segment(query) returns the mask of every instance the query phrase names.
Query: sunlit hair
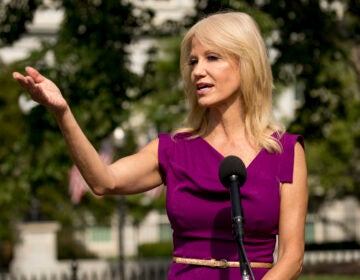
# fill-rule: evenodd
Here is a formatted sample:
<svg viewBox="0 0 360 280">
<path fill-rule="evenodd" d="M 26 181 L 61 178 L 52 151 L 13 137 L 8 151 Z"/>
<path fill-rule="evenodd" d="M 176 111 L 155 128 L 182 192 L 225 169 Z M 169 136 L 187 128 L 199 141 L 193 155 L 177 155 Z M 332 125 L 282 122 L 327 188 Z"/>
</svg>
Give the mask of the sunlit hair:
<svg viewBox="0 0 360 280">
<path fill-rule="evenodd" d="M 281 152 L 281 146 L 275 137 L 269 135 L 269 130 L 278 133 L 280 136 L 284 131 L 283 127 L 275 122 L 272 117 L 272 101 L 273 79 L 265 45 L 256 22 L 247 14 L 239 12 L 225 12 L 211 15 L 201 20 L 192 27 L 186 34 L 182 42 L 180 62 L 181 72 L 184 84 L 185 94 L 189 103 L 189 112 L 186 120 L 188 127 L 178 130 L 191 132 L 195 137 L 204 135 L 208 129 L 209 119 L 208 109 L 199 105 L 197 98 L 195 85 L 191 81 L 191 66 L 189 62 L 192 45 L 192 40 L 195 36 L 201 44 L 213 50 L 226 57 L 234 57 L 238 60 L 240 72 L 240 92 L 242 100 L 246 133 L 255 144 L 271 152 Z"/>
</svg>

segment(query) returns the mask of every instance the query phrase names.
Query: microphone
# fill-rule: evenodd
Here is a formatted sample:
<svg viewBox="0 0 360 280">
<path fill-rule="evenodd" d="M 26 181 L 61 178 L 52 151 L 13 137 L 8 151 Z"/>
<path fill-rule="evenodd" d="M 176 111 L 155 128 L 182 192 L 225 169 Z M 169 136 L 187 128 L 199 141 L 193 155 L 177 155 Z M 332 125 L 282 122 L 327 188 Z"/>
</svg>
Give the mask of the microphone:
<svg viewBox="0 0 360 280">
<path fill-rule="evenodd" d="M 246 168 L 244 163 L 239 157 L 231 155 L 224 158 L 220 164 L 218 172 L 219 178 L 223 186 L 230 189 L 230 195 L 231 199 L 232 209 L 233 232 L 235 241 L 237 242 L 240 265 L 240 271 L 242 275 L 242 279 L 246 280 L 250 279 L 248 271 L 254 280 L 254 276 L 253 274 L 247 258 L 243 242 L 244 231 L 243 230 L 243 221 L 244 221 L 239 188 L 245 183 L 247 176 Z"/>
<path fill-rule="evenodd" d="M 241 204 L 239 188 L 245 183 L 247 175 L 246 168 L 242 160 L 238 157 L 230 155 L 224 158 L 220 164 L 219 171 L 219 178 L 223 186 L 230 189 L 230 194 L 231 198 L 232 206 L 233 219 L 237 218 L 243 219 Z"/>
</svg>

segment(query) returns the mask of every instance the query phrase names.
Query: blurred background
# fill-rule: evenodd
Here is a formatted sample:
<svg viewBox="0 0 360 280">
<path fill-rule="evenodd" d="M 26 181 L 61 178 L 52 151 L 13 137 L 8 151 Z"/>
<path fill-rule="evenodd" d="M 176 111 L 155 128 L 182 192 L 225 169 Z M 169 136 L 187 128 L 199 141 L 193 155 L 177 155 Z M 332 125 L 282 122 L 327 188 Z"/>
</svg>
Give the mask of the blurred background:
<svg viewBox="0 0 360 280">
<path fill-rule="evenodd" d="M 182 36 L 189 26 L 205 15 L 227 9 L 247 12 L 257 20 L 267 44 L 275 81 L 274 98 L 274 115 L 286 125 L 289 132 L 303 134 L 305 138 L 309 177 L 310 197 L 306 229 L 306 252 L 303 279 L 360 279 L 360 0 L 256 0 L 252 1 L 230 0 L 225 1 L 205 0 L 82 0 L 78 1 L 58 0 L 0 0 L 0 171 L 0 279 L 11 279 L 5 277 L 28 277 L 20 279 L 166 279 L 166 272 L 171 259 L 172 233 L 165 211 L 164 187 L 140 195 L 99 198 L 90 193 L 80 174 L 72 163 L 54 119 L 44 108 L 31 101 L 12 77 L 13 70 L 23 72 L 26 65 L 34 66 L 59 86 L 86 134 L 106 161 L 135 152 L 159 133 L 171 131 L 181 125 L 186 111 L 179 70 L 179 47 Z"/>
</svg>

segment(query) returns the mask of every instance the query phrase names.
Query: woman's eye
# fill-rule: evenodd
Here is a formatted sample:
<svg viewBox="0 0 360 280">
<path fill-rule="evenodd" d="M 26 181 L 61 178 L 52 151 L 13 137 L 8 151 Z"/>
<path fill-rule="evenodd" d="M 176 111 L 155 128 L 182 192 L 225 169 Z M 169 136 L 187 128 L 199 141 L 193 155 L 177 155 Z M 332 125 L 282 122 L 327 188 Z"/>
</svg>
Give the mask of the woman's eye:
<svg viewBox="0 0 360 280">
<path fill-rule="evenodd" d="M 210 55 L 206 58 L 210 61 L 215 61 L 219 59 L 219 57 L 214 55 Z"/>
<path fill-rule="evenodd" d="M 197 63 L 197 59 L 190 59 L 188 63 L 189 66 L 192 66 L 196 64 Z"/>
</svg>

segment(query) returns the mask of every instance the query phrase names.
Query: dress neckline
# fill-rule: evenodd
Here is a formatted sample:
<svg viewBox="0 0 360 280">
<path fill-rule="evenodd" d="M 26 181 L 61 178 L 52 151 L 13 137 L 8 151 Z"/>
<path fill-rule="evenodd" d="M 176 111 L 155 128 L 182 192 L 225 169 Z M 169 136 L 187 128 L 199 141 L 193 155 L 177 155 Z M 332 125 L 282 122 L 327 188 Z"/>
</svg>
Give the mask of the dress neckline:
<svg viewBox="0 0 360 280">
<path fill-rule="evenodd" d="M 206 144 L 206 146 L 210 148 L 214 153 L 218 155 L 221 160 L 225 158 L 225 156 L 220 152 L 212 145 L 202 137 L 198 137 L 198 139 L 199 139 Z M 252 159 L 247 166 L 246 164 L 245 166 L 247 170 L 257 161 L 257 159 L 263 154 L 265 150 L 264 148 L 261 148 Z"/>
</svg>

